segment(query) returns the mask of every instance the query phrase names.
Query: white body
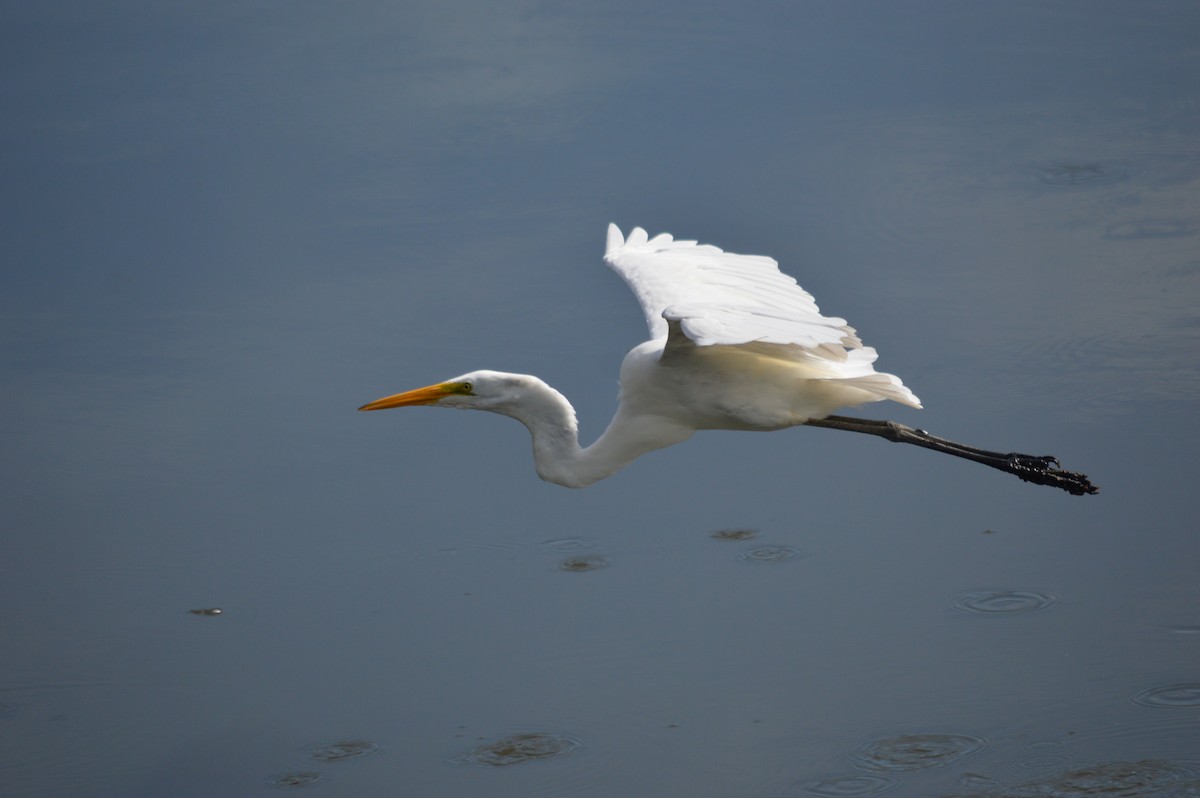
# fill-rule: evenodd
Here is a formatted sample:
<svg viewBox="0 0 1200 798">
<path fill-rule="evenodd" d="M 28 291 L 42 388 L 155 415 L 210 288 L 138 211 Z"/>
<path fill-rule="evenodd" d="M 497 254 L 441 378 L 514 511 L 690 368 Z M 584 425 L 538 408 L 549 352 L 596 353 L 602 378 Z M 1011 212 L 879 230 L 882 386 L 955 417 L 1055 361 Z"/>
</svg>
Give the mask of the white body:
<svg viewBox="0 0 1200 798">
<path fill-rule="evenodd" d="M 895 376 L 874 371 L 875 349 L 865 347 L 843 319 L 822 316 L 812 298 L 769 257 L 739 255 L 663 235 L 651 239 L 636 227 L 627 240 L 610 224 L 605 260 L 631 287 L 643 308 L 652 338 L 629 352 L 621 365 L 619 408 L 603 435 L 588 448 L 580 448 L 574 409 L 562 395 L 536 377 L 479 370 L 443 383 L 378 400 L 362 409 L 424 404 L 493 411 L 521 420 L 531 431 L 536 471 L 543 480 L 570 487 L 583 487 L 608 476 L 642 454 L 683 441 L 701 429 L 775 430 L 822 418 L 841 408 L 887 399 L 920 408 L 919 400 Z"/>
</svg>

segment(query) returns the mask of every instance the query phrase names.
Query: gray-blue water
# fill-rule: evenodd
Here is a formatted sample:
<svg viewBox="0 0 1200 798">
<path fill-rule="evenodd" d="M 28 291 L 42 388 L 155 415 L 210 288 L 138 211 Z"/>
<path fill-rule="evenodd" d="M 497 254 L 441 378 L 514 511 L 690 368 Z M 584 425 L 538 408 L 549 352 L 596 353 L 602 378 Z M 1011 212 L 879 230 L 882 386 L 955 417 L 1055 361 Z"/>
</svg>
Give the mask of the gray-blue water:
<svg viewBox="0 0 1200 798">
<path fill-rule="evenodd" d="M 1200 788 L 1200 430 L 1200 9 L 1192 2 L 554 3 L 10 3 L 0 14 L 0 359 L 0 636 L 0 794 L 7 796 L 668 796 L 1195 795 Z M 362 402 L 483 367 L 539 374 L 574 401 L 587 440 L 608 423 L 621 356 L 646 336 L 637 303 L 600 260 L 608 221 L 776 257 L 830 314 L 846 317 L 928 408 L 876 405 L 863 410 L 987 448 L 1054 454 L 1101 485 L 1100 496 L 1076 497 L 921 449 L 828 430 L 701 434 L 582 492 L 546 485 L 532 473 L 525 429 L 499 416 L 426 409 L 355 413 Z"/>
</svg>

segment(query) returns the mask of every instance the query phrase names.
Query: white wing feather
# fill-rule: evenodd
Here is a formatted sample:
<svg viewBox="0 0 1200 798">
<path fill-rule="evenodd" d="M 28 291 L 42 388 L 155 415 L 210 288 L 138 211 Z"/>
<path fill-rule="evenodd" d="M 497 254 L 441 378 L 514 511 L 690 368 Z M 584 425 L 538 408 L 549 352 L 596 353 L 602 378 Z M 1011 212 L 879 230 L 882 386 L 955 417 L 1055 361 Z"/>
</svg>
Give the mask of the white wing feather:
<svg viewBox="0 0 1200 798">
<path fill-rule="evenodd" d="M 821 364 L 829 379 L 845 381 L 878 396 L 919 408 L 919 399 L 894 375 L 876 372 L 872 365 L 878 355 L 873 348 L 864 346 L 853 328 L 842 318 L 822 316 L 812 296 L 798 285 L 795 279 L 781 272 L 772 257 L 735 254 L 693 241 L 676 241 L 668 233 L 649 238 L 645 230 L 636 226 L 626 240 L 615 225 L 609 224 L 605 260 L 629 285 L 641 305 L 652 339 L 667 338 L 670 322 L 678 322 L 684 335 L 698 346 L 742 346 L 771 351 L 776 357 L 787 351 L 792 359 Z"/>
<path fill-rule="evenodd" d="M 642 228 L 633 228 L 627 241 L 615 225 L 609 226 L 605 261 L 628 283 L 640 303 L 653 339 L 667 336 L 669 320 L 678 320 L 686 336 L 698 345 L 735 345 L 753 342 L 793 345 L 813 349 L 826 345 L 857 347 L 862 344 L 844 319 L 822 316 L 812 296 L 802 289 L 794 278 L 781 272 L 776 261 L 769 257 L 728 253 L 714 246 L 675 240 L 668 233 L 649 238 Z"/>
</svg>

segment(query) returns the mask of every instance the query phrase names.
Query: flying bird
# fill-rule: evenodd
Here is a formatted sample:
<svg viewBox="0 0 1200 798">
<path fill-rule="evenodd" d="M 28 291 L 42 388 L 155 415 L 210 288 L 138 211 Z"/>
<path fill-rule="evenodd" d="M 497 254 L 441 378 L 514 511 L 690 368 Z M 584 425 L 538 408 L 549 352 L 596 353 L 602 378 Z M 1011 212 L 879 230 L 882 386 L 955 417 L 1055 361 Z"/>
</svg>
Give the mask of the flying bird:
<svg viewBox="0 0 1200 798">
<path fill-rule="evenodd" d="M 875 371 L 876 350 L 865 345 L 844 319 L 822 315 L 812 297 L 770 257 L 738 254 L 663 234 L 650 238 L 642 228 L 633 228 L 627 240 L 616 226 L 609 224 L 604 261 L 631 287 L 645 315 L 651 338 L 628 352 L 620 368 L 619 408 L 604 433 L 588 447 L 580 446 L 575 410 L 563 395 L 536 376 L 481 370 L 370 402 L 358 409 L 366 411 L 420 405 L 491 411 L 517 419 L 530 431 L 536 472 L 543 480 L 579 489 L 607 477 L 645 453 L 685 441 L 700 429 L 765 431 L 805 425 L 865 433 L 965 458 L 1014 474 L 1025 481 L 1057 487 L 1077 495 L 1099 492 L 1085 475 L 1062 470 L 1056 457 L 995 452 L 962 445 L 898 423 L 834 415 L 835 410 L 885 400 L 920 409 L 920 400 L 894 375 Z"/>
</svg>

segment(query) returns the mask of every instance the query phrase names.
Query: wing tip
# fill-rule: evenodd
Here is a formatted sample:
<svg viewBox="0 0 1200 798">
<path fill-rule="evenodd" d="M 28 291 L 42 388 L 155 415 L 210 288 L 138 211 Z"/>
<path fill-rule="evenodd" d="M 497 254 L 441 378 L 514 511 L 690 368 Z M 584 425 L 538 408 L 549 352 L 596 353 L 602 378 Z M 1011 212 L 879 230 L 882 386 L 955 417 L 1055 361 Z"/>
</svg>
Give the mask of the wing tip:
<svg viewBox="0 0 1200 798">
<path fill-rule="evenodd" d="M 614 223 L 610 223 L 608 227 L 606 245 L 605 257 L 611 260 L 620 249 L 627 248 L 639 247 L 648 243 L 671 243 L 672 237 L 668 234 L 661 234 L 651 241 L 645 229 L 641 227 L 632 227 L 628 239 L 624 237 L 619 229 Z"/>
<path fill-rule="evenodd" d="M 625 240 L 623 235 L 615 223 L 609 223 L 607 230 L 607 234 L 605 256 L 611 255 L 617 250 L 624 246 Z"/>
</svg>

